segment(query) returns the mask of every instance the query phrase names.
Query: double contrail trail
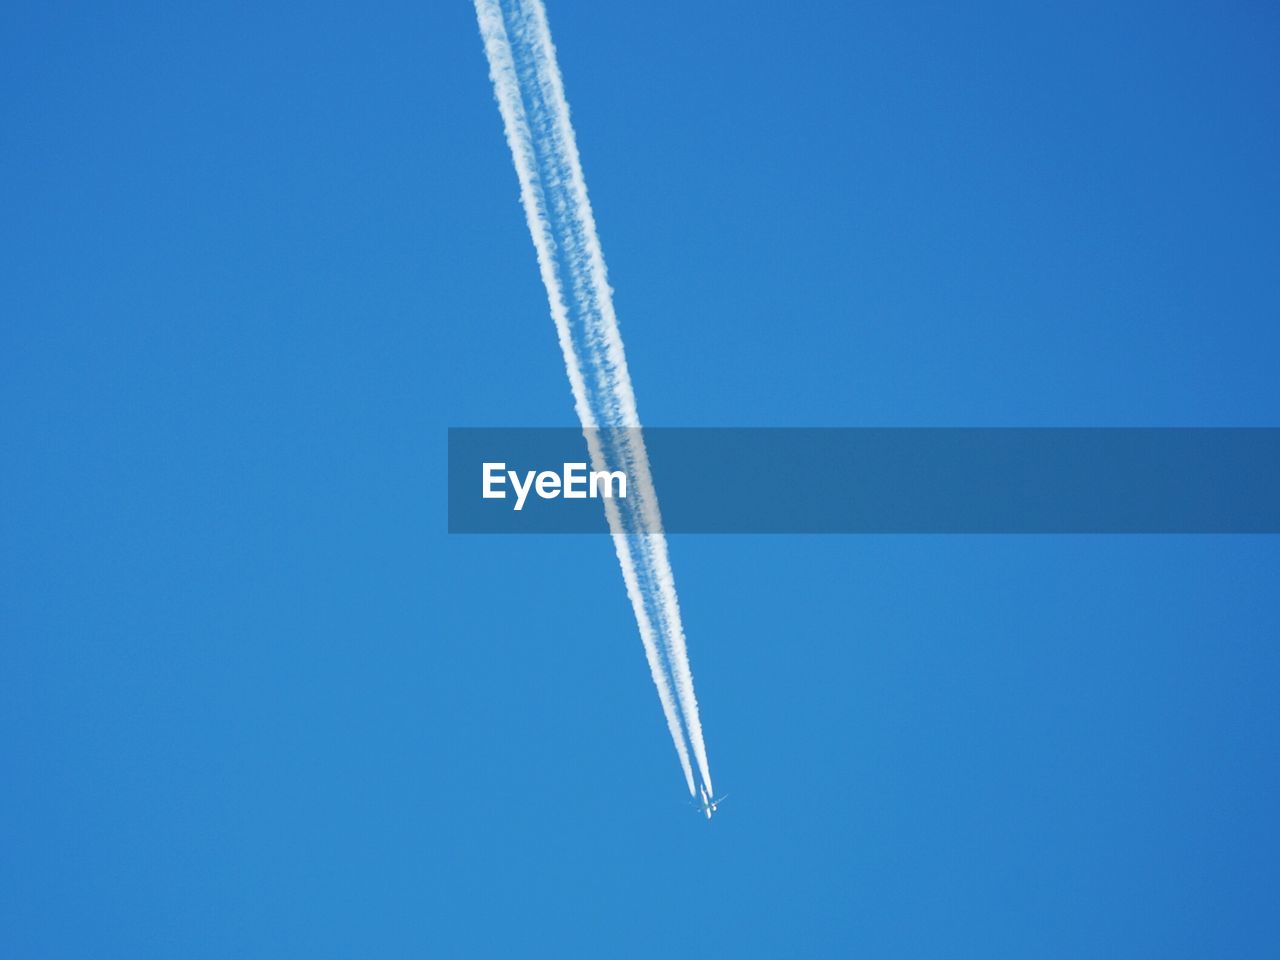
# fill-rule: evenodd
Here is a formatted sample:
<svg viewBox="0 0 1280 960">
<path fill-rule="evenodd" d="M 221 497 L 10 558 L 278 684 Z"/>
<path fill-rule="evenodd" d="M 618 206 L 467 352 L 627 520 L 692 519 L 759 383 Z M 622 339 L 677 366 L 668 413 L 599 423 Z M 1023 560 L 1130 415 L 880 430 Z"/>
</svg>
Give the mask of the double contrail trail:
<svg viewBox="0 0 1280 960">
<path fill-rule="evenodd" d="M 603 258 L 542 0 L 474 0 L 495 92 L 520 185 L 522 202 L 594 470 L 625 469 L 631 485 L 626 500 L 605 499 L 609 527 L 654 681 L 691 796 L 699 788 L 714 796 L 666 538 L 661 532 L 660 516 Z M 690 753 L 697 768 L 697 788 Z"/>
</svg>

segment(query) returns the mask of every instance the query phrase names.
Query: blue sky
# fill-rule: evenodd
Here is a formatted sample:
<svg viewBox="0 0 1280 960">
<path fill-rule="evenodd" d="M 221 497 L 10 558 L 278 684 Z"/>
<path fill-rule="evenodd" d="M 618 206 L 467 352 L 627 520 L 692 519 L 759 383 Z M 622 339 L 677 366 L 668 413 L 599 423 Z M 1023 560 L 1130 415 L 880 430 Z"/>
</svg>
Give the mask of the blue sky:
<svg viewBox="0 0 1280 960">
<path fill-rule="evenodd" d="M 602 538 L 446 536 L 443 463 L 448 425 L 572 425 L 572 406 L 469 3 L 381 5 L 8 5 L 0 32 L 0 437 L 8 454 L 0 474 L 0 944 L 21 957 L 612 955 L 1261 956 L 1279 945 L 1278 542 L 1270 537 L 674 537 L 671 545 L 716 785 L 731 798 L 711 825 L 690 811 L 609 543 Z M 1280 425 L 1276 321 L 1280 300 L 1280 23 L 1266 5 L 931 5 L 553 4 L 549 9 L 643 418 L 660 425 Z"/>
</svg>

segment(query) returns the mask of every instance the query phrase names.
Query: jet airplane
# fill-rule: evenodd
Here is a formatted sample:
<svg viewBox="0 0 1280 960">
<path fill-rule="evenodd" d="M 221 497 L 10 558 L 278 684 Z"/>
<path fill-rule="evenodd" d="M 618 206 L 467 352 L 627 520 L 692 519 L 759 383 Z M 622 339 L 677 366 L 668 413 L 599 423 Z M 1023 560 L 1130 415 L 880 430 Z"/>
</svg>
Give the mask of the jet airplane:
<svg viewBox="0 0 1280 960">
<path fill-rule="evenodd" d="M 727 798 L 727 794 L 716 798 L 709 797 L 705 789 L 700 786 L 700 808 L 709 821 L 713 813 L 717 811 L 719 806 Z"/>
</svg>

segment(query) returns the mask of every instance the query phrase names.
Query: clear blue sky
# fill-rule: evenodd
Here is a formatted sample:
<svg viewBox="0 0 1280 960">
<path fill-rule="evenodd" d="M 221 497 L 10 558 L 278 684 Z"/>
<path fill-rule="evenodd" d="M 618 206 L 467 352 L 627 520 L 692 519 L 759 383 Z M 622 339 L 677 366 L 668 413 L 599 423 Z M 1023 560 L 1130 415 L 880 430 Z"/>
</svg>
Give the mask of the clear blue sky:
<svg viewBox="0 0 1280 960">
<path fill-rule="evenodd" d="M 1266 537 L 676 537 L 672 545 L 715 780 L 731 797 L 710 825 L 689 808 L 609 542 L 599 538 L 449 538 L 443 530 L 447 425 L 569 425 L 574 415 L 469 2 L 406 4 L 5 5 L 0 30 L 0 953 L 17 958 L 554 956 L 1259 957 L 1280 952 L 1280 708 L 1280 541 Z M 1267 4 L 917 4 L 551 3 L 550 13 L 644 419 L 664 425 L 1279 425 L 1280 19 Z"/>
</svg>

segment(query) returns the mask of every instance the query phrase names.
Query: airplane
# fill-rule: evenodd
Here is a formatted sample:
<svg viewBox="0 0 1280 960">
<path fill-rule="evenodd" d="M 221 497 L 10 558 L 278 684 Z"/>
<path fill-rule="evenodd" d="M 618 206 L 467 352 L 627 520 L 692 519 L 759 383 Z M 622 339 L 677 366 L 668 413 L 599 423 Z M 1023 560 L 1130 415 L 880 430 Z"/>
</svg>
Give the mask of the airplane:
<svg viewBox="0 0 1280 960">
<path fill-rule="evenodd" d="M 704 812 L 707 819 L 710 820 L 713 813 L 717 811 L 719 806 L 727 797 L 727 795 L 722 795 L 717 798 L 709 798 L 704 787 L 700 787 L 700 809 Z"/>
</svg>

